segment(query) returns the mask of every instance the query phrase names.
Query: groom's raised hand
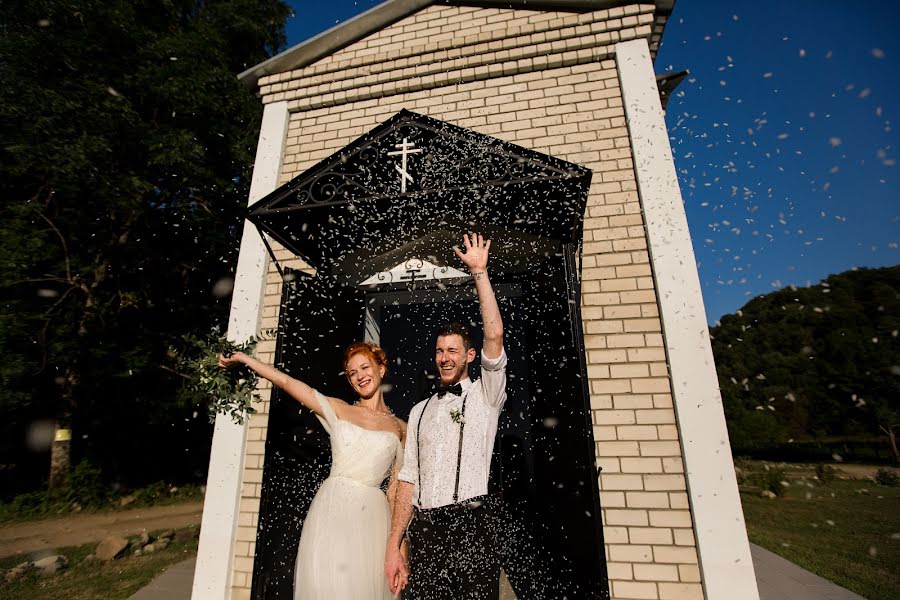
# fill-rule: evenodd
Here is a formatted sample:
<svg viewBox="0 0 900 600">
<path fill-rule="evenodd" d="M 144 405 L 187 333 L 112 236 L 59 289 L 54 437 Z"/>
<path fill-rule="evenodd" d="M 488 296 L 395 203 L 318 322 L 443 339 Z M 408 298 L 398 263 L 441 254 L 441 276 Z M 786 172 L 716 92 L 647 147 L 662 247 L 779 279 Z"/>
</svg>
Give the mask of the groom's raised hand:
<svg viewBox="0 0 900 600">
<path fill-rule="evenodd" d="M 479 233 L 473 233 L 470 240 L 469 234 L 464 235 L 465 254 L 456 246 L 452 247 L 455 253 L 468 269 L 474 281 L 479 303 L 484 334 L 482 350 L 488 358 L 497 358 L 501 356 L 503 349 L 503 325 L 496 298 L 487 273 L 487 267 L 491 241 Z"/>
<path fill-rule="evenodd" d="M 464 234 L 465 254 L 460 250 L 458 246 L 453 246 L 453 249 L 456 254 L 469 270 L 473 276 L 486 271 L 490 246 L 490 240 L 485 238 L 480 234 L 474 233 L 470 239 L 468 234 Z"/>
</svg>

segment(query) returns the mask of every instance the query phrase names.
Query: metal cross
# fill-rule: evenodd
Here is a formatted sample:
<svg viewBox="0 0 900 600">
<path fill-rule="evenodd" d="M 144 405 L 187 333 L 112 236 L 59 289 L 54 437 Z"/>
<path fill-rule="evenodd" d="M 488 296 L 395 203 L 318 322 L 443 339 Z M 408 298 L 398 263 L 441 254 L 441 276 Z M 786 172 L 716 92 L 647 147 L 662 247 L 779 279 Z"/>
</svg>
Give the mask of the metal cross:
<svg viewBox="0 0 900 600">
<path fill-rule="evenodd" d="M 415 282 L 416 280 L 427 279 L 427 275 L 423 274 L 419 275 L 422 271 L 421 269 L 414 269 L 410 268 L 406 270 L 406 274 L 403 275 L 399 278 L 403 281 Z"/>
<path fill-rule="evenodd" d="M 394 145 L 399 150 L 386 153 L 390 156 L 397 155 L 401 156 L 401 166 L 395 165 L 395 169 L 401 174 L 401 193 L 405 193 L 407 180 L 411 183 L 415 182 L 409 174 L 407 170 L 407 159 L 409 154 L 422 153 L 423 149 L 414 149 L 414 144 L 408 143 L 408 138 L 403 138 L 403 143 Z"/>
</svg>

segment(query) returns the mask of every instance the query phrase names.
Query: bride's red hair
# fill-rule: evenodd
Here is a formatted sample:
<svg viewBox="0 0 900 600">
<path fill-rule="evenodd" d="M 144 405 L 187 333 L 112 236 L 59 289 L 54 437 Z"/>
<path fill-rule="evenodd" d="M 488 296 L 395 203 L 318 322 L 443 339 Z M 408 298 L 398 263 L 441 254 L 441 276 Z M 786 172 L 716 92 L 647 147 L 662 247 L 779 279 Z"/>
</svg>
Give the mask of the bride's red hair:
<svg viewBox="0 0 900 600">
<path fill-rule="evenodd" d="M 386 353 L 381 347 L 369 342 L 358 341 L 353 343 L 346 348 L 343 355 L 343 366 L 345 370 L 351 358 L 357 354 L 364 354 L 373 364 L 384 368 L 386 375 L 388 370 L 387 359 Z"/>
</svg>

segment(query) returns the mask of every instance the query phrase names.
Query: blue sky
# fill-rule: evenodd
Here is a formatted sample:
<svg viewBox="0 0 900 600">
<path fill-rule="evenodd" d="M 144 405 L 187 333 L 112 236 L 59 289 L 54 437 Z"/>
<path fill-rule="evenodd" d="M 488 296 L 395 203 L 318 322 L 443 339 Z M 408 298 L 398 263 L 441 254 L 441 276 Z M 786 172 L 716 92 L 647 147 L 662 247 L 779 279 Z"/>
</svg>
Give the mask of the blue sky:
<svg viewBox="0 0 900 600">
<path fill-rule="evenodd" d="M 708 0 L 677 0 L 656 64 L 657 72 L 688 69 L 690 73 L 668 105 L 667 119 L 710 323 L 742 306 L 751 297 L 790 285 L 812 285 L 830 274 L 855 268 L 900 264 L 900 180 L 896 163 L 899 139 L 895 123 L 900 102 L 900 37 L 892 30 L 900 18 L 900 2 L 868 0 L 853 4 L 831 0 L 728 2 Z M 374 0 L 332 0 L 327 3 L 294 0 L 295 15 L 287 25 L 289 45 L 298 43 L 380 3 Z"/>
</svg>

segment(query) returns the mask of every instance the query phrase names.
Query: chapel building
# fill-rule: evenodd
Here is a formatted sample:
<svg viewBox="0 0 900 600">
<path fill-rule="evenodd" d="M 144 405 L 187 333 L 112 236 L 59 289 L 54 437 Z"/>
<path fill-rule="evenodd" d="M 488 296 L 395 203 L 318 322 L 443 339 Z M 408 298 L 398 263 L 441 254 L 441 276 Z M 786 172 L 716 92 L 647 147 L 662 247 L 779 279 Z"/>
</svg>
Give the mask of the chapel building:
<svg viewBox="0 0 900 600">
<path fill-rule="evenodd" d="M 502 599 L 598 598 L 662 600 L 759 600 L 735 475 L 694 255 L 664 119 L 664 105 L 679 76 L 654 74 L 654 58 L 675 0 L 389 0 L 240 74 L 259 94 L 264 112 L 234 290 L 228 337 L 237 340 L 263 335 L 256 354 L 328 394 L 353 399 L 341 372 L 341 349 L 356 339 L 381 343 L 392 361 L 387 401 L 401 417 L 429 390 L 435 327 L 447 319 L 481 324 L 472 284 L 451 249 L 465 231 L 481 231 L 492 237 L 490 272 L 504 318 L 510 382 L 491 473 L 491 491 L 503 500 Z M 193 592 L 194 600 L 291 598 L 297 543 L 309 501 L 328 469 L 328 437 L 314 417 L 295 402 L 263 384 L 258 411 L 239 424 L 220 414 L 216 424 Z"/>
</svg>

